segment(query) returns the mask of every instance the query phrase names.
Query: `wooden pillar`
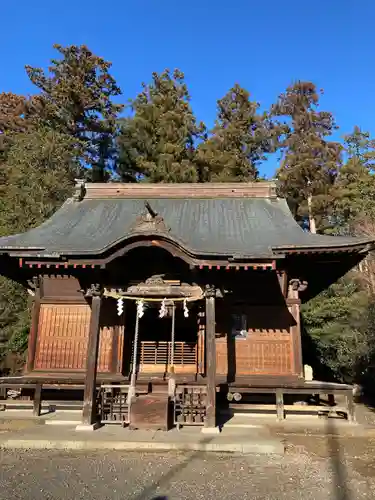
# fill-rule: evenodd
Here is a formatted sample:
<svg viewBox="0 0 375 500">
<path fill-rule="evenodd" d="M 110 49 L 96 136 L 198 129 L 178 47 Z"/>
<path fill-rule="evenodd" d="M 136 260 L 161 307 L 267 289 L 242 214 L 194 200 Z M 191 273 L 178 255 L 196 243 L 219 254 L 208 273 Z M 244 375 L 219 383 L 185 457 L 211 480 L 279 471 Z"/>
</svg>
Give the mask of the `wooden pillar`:
<svg viewBox="0 0 375 500">
<path fill-rule="evenodd" d="M 287 298 L 288 293 L 288 289 L 287 272 L 284 270 L 280 270 L 282 271 L 277 271 L 277 276 L 280 288 L 280 290 L 284 298 Z"/>
<path fill-rule="evenodd" d="M 169 368 L 168 389 L 168 394 L 172 399 L 175 395 L 176 382 L 175 373 L 174 359 L 175 343 L 175 319 L 176 307 L 173 302 L 172 308 L 171 329 L 171 339 L 170 358 L 167 350 L 168 361 Z"/>
<path fill-rule="evenodd" d="M 276 390 L 276 406 L 277 416 L 277 420 L 280 421 L 284 420 L 285 416 L 284 407 L 284 401 L 282 389 L 281 390 L 280 388 Z"/>
<path fill-rule="evenodd" d="M 120 325 L 114 325 L 112 332 L 111 356 L 110 367 L 110 372 L 115 375 L 118 371 L 118 367 L 119 347 Z"/>
<path fill-rule="evenodd" d="M 302 378 L 304 377 L 303 367 L 301 335 L 300 316 L 300 306 L 301 302 L 299 296 L 299 292 L 304 290 L 307 284 L 303 284 L 298 280 L 291 280 L 288 291 L 287 305 L 290 307 L 292 316 L 293 316 L 296 323 L 291 329 L 293 354 L 293 373 Z"/>
<path fill-rule="evenodd" d="M 34 391 L 33 410 L 33 416 L 40 416 L 41 411 L 42 393 L 42 384 L 37 384 Z"/>
<path fill-rule="evenodd" d="M 197 344 L 198 349 L 197 358 L 197 374 L 202 377 L 205 373 L 205 327 L 204 323 L 205 321 L 205 317 L 204 306 L 199 304 L 198 308 L 197 319 L 197 333 L 198 337 Z"/>
<path fill-rule="evenodd" d="M 352 389 L 348 391 L 347 391 L 346 395 L 347 415 L 348 421 L 351 423 L 356 423 L 355 410 L 354 398 Z"/>
<path fill-rule="evenodd" d="M 82 421 L 82 427 L 94 426 L 96 422 L 96 385 L 97 369 L 99 345 L 100 327 L 100 315 L 102 296 L 96 289 L 89 294 L 92 296 L 91 313 L 87 353 L 85 382 Z"/>
<path fill-rule="evenodd" d="M 293 368 L 294 373 L 300 377 L 304 377 L 303 365 L 302 352 L 301 331 L 300 322 L 300 303 L 296 303 L 291 306 L 291 312 L 296 322 L 296 325 L 292 327 L 293 350 L 294 354 L 294 364 Z"/>
<path fill-rule="evenodd" d="M 206 287 L 206 327 L 205 331 L 206 349 L 206 367 L 207 389 L 207 402 L 206 417 L 204 425 L 207 429 L 216 429 L 216 352 L 215 329 L 215 289 L 212 287 Z"/>
<path fill-rule="evenodd" d="M 41 305 L 42 287 L 42 278 L 34 278 L 35 288 L 35 294 L 33 300 L 32 313 L 30 333 L 28 343 L 28 348 L 26 368 L 27 373 L 31 372 L 34 368 L 34 364 L 36 353 L 37 340 L 39 323 L 40 309 Z"/>
</svg>

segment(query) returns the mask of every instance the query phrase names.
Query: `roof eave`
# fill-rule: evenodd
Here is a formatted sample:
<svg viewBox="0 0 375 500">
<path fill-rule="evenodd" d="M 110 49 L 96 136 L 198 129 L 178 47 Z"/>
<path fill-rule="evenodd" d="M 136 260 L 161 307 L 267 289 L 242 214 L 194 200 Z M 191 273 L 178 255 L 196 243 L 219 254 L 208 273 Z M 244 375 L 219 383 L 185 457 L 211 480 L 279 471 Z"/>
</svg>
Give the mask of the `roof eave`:
<svg viewBox="0 0 375 500">
<path fill-rule="evenodd" d="M 347 243 L 333 246 L 327 245 L 301 246 L 287 246 L 271 247 L 275 253 L 281 252 L 285 254 L 325 253 L 346 253 L 350 252 L 363 253 L 367 253 L 374 250 L 375 246 L 374 241 L 370 240 L 366 240 L 368 241 L 360 242 L 355 244 L 351 243 Z"/>
</svg>

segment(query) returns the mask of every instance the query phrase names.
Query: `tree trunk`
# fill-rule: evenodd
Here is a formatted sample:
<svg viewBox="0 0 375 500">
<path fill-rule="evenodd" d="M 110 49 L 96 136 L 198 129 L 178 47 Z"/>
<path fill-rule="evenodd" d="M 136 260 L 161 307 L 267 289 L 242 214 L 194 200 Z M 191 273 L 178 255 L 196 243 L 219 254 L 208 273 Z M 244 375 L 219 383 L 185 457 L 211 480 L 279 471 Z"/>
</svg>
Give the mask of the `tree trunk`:
<svg viewBox="0 0 375 500">
<path fill-rule="evenodd" d="M 312 195 L 308 195 L 307 201 L 308 207 L 309 224 L 309 228 L 311 233 L 316 234 L 316 222 L 314 217 L 312 213 Z"/>
</svg>

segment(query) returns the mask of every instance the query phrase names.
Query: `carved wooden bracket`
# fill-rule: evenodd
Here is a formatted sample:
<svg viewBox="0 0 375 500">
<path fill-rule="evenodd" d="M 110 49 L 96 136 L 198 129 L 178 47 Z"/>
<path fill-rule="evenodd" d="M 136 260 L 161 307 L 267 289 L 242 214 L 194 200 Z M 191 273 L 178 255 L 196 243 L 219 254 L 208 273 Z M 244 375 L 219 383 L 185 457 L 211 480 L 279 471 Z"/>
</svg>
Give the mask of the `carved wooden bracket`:
<svg viewBox="0 0 375 500">
<path fill-rule="evenodd" d="M 216 287 L 212 285 L 206 284 L 205 287 L 205 292 L 204 294 L 206 298 L 209 298 L 216 297 Z"/>
<path fill-rule="evenodd" d="M 85 296 L 88 297 L 101 296 L 103 293 L 103 289 L 102 285 L 95 283 L 97 284 L 92 284 L 86 289 Z"/>
<path fill-rule="evenodd" d="M 145 202 L 146 213 L 144 213 L 138 217 L 135 222 L 130 229 L 131 232 L 157 232 L 166 233 L 170 231 L 170 229 L 165 223 L 164 219 L 153 210 L 149 202 Z"/>
<path fill-rule="evenodd" d="M 32 282 L 32 289 L 33 287 L 35 291 L 39 286 L 40 288 L 40 284 L 41 280 L 39 276 L 34 276 L 31 281 L 30 286 Z"/>
<path fill-rule="evenodd" d="M 308 285 L 307 281 L 302 281 L 299 279 L 293 279 L 289 281 L 289 285 L 293 291 L 295 291 L 302 292 L 306 290 Z"/>
</svg>

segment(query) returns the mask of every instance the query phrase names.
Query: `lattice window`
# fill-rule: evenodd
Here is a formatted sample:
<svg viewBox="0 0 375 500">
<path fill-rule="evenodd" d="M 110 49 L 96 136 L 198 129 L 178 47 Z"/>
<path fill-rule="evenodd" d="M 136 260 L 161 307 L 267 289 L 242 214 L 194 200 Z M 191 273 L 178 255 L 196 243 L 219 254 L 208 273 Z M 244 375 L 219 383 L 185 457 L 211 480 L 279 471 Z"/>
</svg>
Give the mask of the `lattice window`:
<svg viewBox="0 0 375 500">
<path fill-rule="evenodd" d="M 172 342 L 141 341 L 138 352 L 138 365 L 170 365 L 172 358 Z M 175 365 L 197 365 L 197 343 L 175 342 L 174 347 L 174 355 L 173 360 Z"/>
</svg>

